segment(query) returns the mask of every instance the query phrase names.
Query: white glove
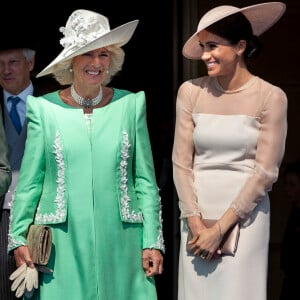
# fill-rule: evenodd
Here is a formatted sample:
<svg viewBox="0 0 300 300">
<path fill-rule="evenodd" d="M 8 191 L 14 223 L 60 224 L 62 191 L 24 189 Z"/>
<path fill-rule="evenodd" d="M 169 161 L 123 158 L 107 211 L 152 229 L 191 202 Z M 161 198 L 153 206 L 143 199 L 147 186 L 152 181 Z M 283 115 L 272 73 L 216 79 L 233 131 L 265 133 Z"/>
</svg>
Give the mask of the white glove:
<svg viewBox="0 0 300 300">
<path fill-rule="evenodd" d="M 16 296 L 17 298 L 21 298 L 24 293 L 25 289 L 25 285 L 26 283 L 24 279 L 17 288 L 16 291 Z"/>
<path fill-rule="evenodd" d="M 32 289 L 37 289 L 38 287 L 38 271 L 35 267 L 33 268 L 27 267 L 25 278 L 25 288 L 27 292 L 35 291 Z"/>
<path fill-rule="evenodd" d="M 27 297 L 28 298 L 30 298 L 33 294 L 35 289 L 39 288 L 38 287 L 38 271 L 35 267 L 33 268 L 27 267 L 26 263 L 24 263 L 15 271 L 10 275 L 9 279 L 14 281 L 13 282 L 11 288 L 12 291 L 16 291 L 16 297 L 19 298 L 25 293 Z"/>
<path fill-rule="evenodd" d="M 9 279 L 13 281 L 11 288 L 12 292 L 13 291 L 17 290 L 18 287 L 23 284 L 26 274 L 27 265 L 24 263 L 18 268 L 10 275 Z"/>
</svg>

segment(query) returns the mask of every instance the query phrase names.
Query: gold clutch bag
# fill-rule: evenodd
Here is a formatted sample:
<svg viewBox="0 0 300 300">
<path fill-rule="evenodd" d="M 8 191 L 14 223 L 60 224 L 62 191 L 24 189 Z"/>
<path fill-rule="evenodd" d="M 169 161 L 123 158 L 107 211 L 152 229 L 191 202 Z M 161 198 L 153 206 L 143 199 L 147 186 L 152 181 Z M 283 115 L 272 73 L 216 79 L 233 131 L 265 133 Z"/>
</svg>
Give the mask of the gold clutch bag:
<svg viewBox="0 0 300 300">
<path fill-rule="evenodd" d="M 43 266 L 47 265 L 50 256 L 52 244 L 52 232 L 50 227 L 45 225 L 33 224 L 34 225 L 30 225 L 27 237 L 27 242 L 30 253 L 34 264 L 43 265 Z"/>
<path fill-rule="evenodd" d="M 238 222 L 237 224 L 233 225 L 224 235 L 222 239 L 222 241 L 220 245 L 221 255 L 229 255 L 234 256 L 236 252 L 238 244 L 239 237 L 240 231 L 240 226 Z M 205 225 L 207 227 L 212 227 L 217 221 L 218 220 L 208 219 L 201 219 L 201 220 Z M 186 248 L 188 252 L 191 252 L 190 247 L 190 245 L 188 245 L 188 241 L 192 240 L 192 235 L 190 230 L 189 229 L 188 234 Z"/>
</svg>

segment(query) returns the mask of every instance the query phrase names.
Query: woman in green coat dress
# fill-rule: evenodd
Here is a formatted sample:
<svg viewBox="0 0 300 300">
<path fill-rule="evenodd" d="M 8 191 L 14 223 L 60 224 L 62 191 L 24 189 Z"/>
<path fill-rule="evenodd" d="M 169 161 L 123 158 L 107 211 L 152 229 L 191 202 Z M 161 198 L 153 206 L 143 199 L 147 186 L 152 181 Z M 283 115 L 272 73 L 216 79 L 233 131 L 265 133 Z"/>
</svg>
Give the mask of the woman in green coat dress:
<svg viewBox="0 0 300 300">
<path fill-rule="evenodd" d="M 117 72 L 121 70 L 124 60 L 124 52 L 121 47 L 129 41 L 137 25 L 137 19 L 111 30 L 106 16 L 87 10 L 76 10 L 70 16 L 65 27 L 60 29 L 65 36 L 60 41 L 64 49 L 37 77 L 52 74 L 58 82 L 66 88 L 38 97 L 29 97 L 27 107 L 28 137 L 12 210 L 9 238 L 9 251 L 14 253 L 19 269 L 25 262 L 26 268 L 23 284 L 18 285 L 17 294 L 44 300 L 62 299 L 71 300 L 157 300 L 154 275 L 162 273 L 164 246 L 160 199 L 156 182 L 152 155 L 147 126 L 145 95 L 143 91 L 136 93 L 106 86 Z M 27 229 L 31 223 L 48 225 L 52 228 L 53 242 L 48 267 L 54 271 L 50 274 L 39 272 L 39 284 L 36 286 L 37 267 L 33 264 L 26 242 Z"/>
</svg>

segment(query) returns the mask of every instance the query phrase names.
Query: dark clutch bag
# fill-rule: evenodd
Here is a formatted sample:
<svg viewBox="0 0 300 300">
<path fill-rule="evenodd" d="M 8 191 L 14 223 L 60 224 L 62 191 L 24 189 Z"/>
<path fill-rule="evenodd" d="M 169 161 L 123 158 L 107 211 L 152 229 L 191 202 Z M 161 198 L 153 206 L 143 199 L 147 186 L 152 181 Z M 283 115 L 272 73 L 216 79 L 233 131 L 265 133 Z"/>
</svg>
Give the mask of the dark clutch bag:
<svg viewBox="0 0 300 300">
<path fill-rule="evenodd" d="M 234 256 L 236 252 L 238 244 L 239 237 L 240 231 L 240 226 L 238 222 L 237 224 L 233 225 L 224 235 L 222 239 L 222 241 L 220 245 L 221 255 L 229 255 Z M 201 221 L 204 223 L 206 227 L 212 227 L 217 221 L 218 220 L 208 219 L 202 219 Z M 192 240 L 192 235 L 190 230 L 189 229 L 188 234 L 186 248 L 188 252 L 191 252 L 190 247 L 190 245 L 188 245 L 188 241 Z"/>
<path fill-rule="evenodd" d="M 50 227 L 45 225 L 35 224 L 31 224 L 33 225 L 30 225 L 27 237 L 27 242 L 30 253 L 34 264 L 43 265 L 43 266 L 47 265 L 50 256 L 52 244 L 52 232 Z"/>
</svg>

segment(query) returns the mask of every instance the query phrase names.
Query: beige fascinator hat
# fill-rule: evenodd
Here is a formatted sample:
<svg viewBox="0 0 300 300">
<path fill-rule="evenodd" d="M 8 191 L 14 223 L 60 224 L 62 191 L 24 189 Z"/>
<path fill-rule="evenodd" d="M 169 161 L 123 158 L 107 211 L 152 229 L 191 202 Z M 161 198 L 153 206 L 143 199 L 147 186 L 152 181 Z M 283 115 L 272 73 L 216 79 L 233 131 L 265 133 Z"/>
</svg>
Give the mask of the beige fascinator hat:
<svg viewBox="0 0 300 300">
<path fill-rule="evenodd" d="M 258 36 L 265 32 L 277 22 L 282 16 L 286 9 L 286 5 L 281 2 L 268 2 L 245 7 L 244 8 L 240 8 L 233 6 L 226 6 L 228 5 L 219 6 L 208 11 L 200 20 L 198 25 L 197 30 L 187 41 L 184 46 L 182 52 L 185 57 L 191 59 L 200 59 L 202 51 L 201 47 L 199 45 L 198 33 L 206 28 L 211 25 L 224 18 L 236 13 L 240 12 L 244 14 L 251 24 L 254 35 Z"/>
<path fill-rule="evenodd" d="M 38 73 L 36 77 L 41 77 L 53 72 L 55 66 L 60 63 L 87 52 L 100 48 L 112 45 L 116 45 L 120 47 L 124 45 L 129 41 L 133 34 L 139 21 L 135 20 L 122 25 L 116 28 L 111 30 L 108 19 L 104 16 L 95 12 L 82 9 L 74 11 L 69 17 L 65 27 L 61 27 L 60 30 L 64 36 L 60 41 L 60 43 L 64 48 L 60 54 L 45 68 L 39 73 Z"/>
</svg>

